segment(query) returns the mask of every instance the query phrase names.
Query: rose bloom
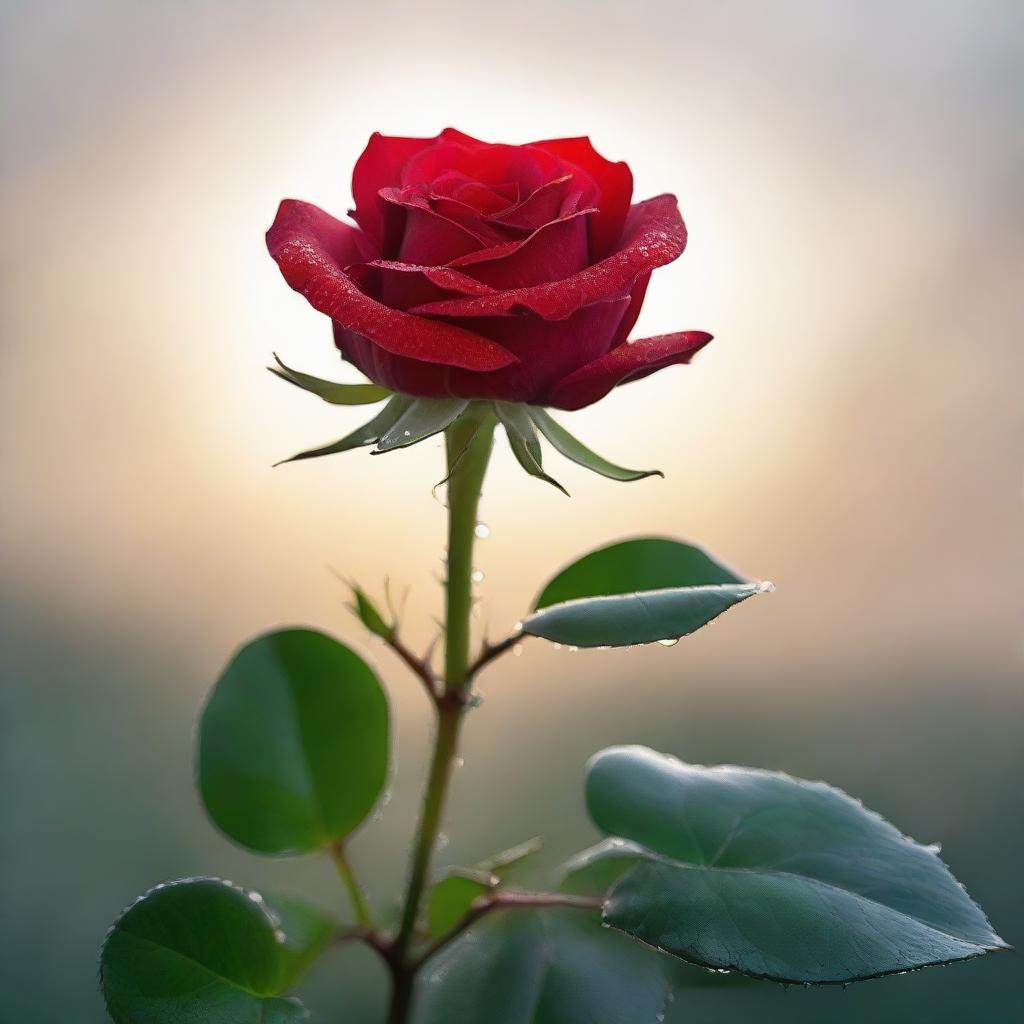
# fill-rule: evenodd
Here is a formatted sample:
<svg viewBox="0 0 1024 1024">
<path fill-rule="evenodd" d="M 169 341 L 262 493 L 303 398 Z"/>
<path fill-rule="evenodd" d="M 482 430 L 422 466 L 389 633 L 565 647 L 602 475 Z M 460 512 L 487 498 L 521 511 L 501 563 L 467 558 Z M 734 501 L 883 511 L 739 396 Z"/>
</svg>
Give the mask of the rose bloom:
<svg viewBox="0 0 1024 1024">
<path fill-rule="evenodd" d="M 557 139 L 516 146 L 484 143 L 449 128 L 432 140 L 373 135 L 352 173 L 355 228 L 302 201 L 283 200 L 266 241 L 288 284 L 333 321 L 335 341 L 343 356 L 379 385 L 413 396 L 505 400 L 575 410 L 599 400 L 617 385 L 689 360 L 712 336 L 695 330 L 629 341 L 652 271 L 682 254 L 687 234 L 674 196 L 665 194 L 632 205 L 632 176 L 628 165 L 603 159 L 586 138 Z"/>
</svg>

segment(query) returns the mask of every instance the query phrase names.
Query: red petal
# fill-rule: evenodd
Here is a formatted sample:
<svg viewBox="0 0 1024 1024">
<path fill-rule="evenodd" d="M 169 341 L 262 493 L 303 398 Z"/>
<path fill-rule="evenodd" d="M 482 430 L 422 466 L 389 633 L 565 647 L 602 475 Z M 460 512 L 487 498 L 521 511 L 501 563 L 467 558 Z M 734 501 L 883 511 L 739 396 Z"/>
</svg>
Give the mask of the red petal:
<svg viewBox="0 0 1024 1024">
<path fill-rule="evenodd" d="M 268 248 L 290 286 L 304 295 L 313 307 L 388 352 L 427 362 L 481 371 L 497 369 L 517 362 L 517 357 L 497 343 L 472 332 L 443 323 L 414 316 L 387 307 L 363 293 L 345 273 L 344 268 L 365 258 L 359 250 L 360 233 L 314 206 L 293 200 L 283 201 L 267 237 Z"/>
<path fill-rule="evenodd" d="M 641 378 L 670 365 L 689 362 L 693 355 L 712 339 L 712 335 L 699 331 L 689 331 L 643 339 L 621 345 L 565 377 L 551 391 L 550 404 L 560 409 L 575 410 L 591 404 L 602 398 L 617 385 Z"/>
<path fill-rule="evenodd" d="M 612 163 L 600 155 L 587 137 L 541 141 L 533 145 L 581 168 L 593 178 L 602 193 L 599 203 L 600 214 L 592 219 L 590 231 L 592 259 L 599 260 L 615 250 L 621 238 L 632 198 L 633 181 L 630 169 L 625 162 Z"/>
<path fill-rule="evenodd" d="M 356 206 L 356 219 L 362 229 L 376 245 L 378 252 L 386 252 L 389 214 L 387 206 L 377 193 L 383 188 L 399 185 L 402 169 L 414 155 L 438 140 L 432 139 L 389 137 L 374 132 L 354 168 L 352 180 L 352 191 Z"/>
<path fill-rule="evenodd" d="M 591 303 L 629 297 L 641 276 L 678 258 L 686 245 L 686 230 L 673 195 L 662 195 L 634 205 L 629 212 L 622 248 L 607 258 L 563 280 L 522 288 L 501 291 L 489 296 L 438 301 L 414 308 L 415 313 L 443 316 L 485 316 L 506 315 L 518 307 L 532 311 L 546 319 L 563 319 L 576 310 Z"/>
</svg>

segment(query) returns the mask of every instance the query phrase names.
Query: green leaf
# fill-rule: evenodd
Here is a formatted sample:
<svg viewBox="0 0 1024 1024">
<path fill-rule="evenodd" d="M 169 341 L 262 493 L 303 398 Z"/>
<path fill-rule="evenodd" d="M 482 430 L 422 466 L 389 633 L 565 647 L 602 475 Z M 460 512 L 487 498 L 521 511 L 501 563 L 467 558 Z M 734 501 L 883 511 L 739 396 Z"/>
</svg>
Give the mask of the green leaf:
<svg viewBox="0 0 1024 1024">
<path fill-rule="evenodd" d="M 536 836 L 523 842 L 481 861 L 475 866 L 477 870 L 489 872 L 501 876 L 540 850 L 543 846 L 543 840 L 541 836 Z"/>
<path fill-rule="evenodd" d="M 604 907 L 607 924 L 695 964 L 779 981 L 811 984 L 842 983 L 966 959 L 1007 947 L 931 848 L 919 845 L 845 794 L 824 784 L 801 781 L 782 774 L 735 767 L 707 768 L 689 765 L 642 747 L 617 747 L 596 754 L 587 769 L 587 803 L 592 818 L 602 830 L 647 848 L 650 857 L 628 872 L 613 888 Z"/>
<path fill-rule="evenodd" d="M 640 591 L 719 584 L 737 584 L 751 582 L 727 567 L 700 547 L 663 537 L 639 537 L 602 547 L 582 557 L 559 572 L 543 589 L 533 605 L 535 609 L 581 598 L 627 594 Z"/>
<path fill-rule="evenodd" d="M 670 998 L 669 984 L 661 968 L 662 956 L 601 927 L 597 913 L 573 909 L 538 912 L 521 910 L 497 912 L 473 928 L 429 961 L 419 977 L 414 1024 L 571 1024 L 621 1024 L 662 1019 Z"/>
<path fill-rule="evenodd" d="M 203 800 L 213 821 L 232 839 L 254 851 L 272 854 L 297 853 L 323 848 L 350 835 L 370 813 L 386 782 L 389 756 L 389 717 L 386 697 L 372 670 L 354 652 L 324 634 L 306 629 L 289 629 L 260 636 L 239 651 L 216 684 L 200 719 L 198 777 Z"/>
<path fill-rule="evenodd" d="M 745 581 L 698 547 L 667 539 L 653 537 L 630 540 L 596 550 L 566 568 L 547 584 L 534 604 L 538 610 L 522 622 L 523 632 L 575 647 L 623 646 L 673 640 L 694 632 L 737 603 L 772 586 Z"/>
<path fill-rule="evenodd" d="M 394 395 L 371 421 L 334 443 L 321 447 L 303 451 L 274 465 L 278 465 L 343 452 L 373 444 L 395 424 L 413 403 L 414 399 L 403 395 Z"/>
<path fill-rule="evenodd" d="M 380 438 L 373 454 L 378 454 L 410 446 L 442 432 L 462 414 L 470 403 L 464 399 L 437 399 L 417 398 Z"/>
<path fill-rule="evenodd" d="M 538 408 L 529 408 L 528 413 L 537 427 L 558 452 L 575 463 L 596 473 L 617 481 L 628 482 L 652 476 L 664 476 L 660 470 L 641 471 L 628 469 L 614 464 L 591 450 L 548 414 L 545 410 Z"/>
<path fill-rule="evenodd" d="M 761 588 L 756 583 L 653 591 L 625 596 L 587 599 L 560 604 L 530 616 L 522 622 L 522 632 L 574 647 L 619 647 L 673 640 L 691 634 L 736 604 L 758 593 Z"/>
<path fill-rule="evenodd" d="M 617 837 L 610 837 L 574 856 L 562 866 L 561 878 L 558 887 L 559 891 L 575 895 L 588 896 L 604 896 L 620 878 L 649 855 L 648 851 L 639 845 Z"/>
<path fill-rule="evenodd" d="M 280 948 L 281 970 L 281 987 L 285 989 L 293 987 L 310 966 L 329 945 L 338 932 L 339 926 L 331 915 L 319 908 L 301 899 L 286 895 L 276 895 L 268 899 L 268 905 L 278 920 L 285 939 Z"/>
<path fill-rule="evenodd" d="M 353 384 L 344 384 L 321 379 L 290 368 L 275 353 L 274 358 L 280 368 L 268 367 L 270 371 L 280 378 L 304 390 L 314 394 L 330 404 L 350 406 L 376 403 L 390 397 L 392 393 L 387 389 L 371 383 Z"/>
<path fill-rule="evenodd" d="M 430 937 L 440 936 L 462 919 L 476 899 L 493 889 L 498 883 L 497 877 L 486 871 L 461 869 L 452 871 L 433 885 L 429 891 L 426 919 L 426 929 Z"/>
<path fill-rule="evenodd" d="M 500 421 L 504 427 L 512 452 L 522 468 L 530 475 L 549 483 L 569 497 L 569 492 L 559 483 L 544 472 L 542 464 L 542 452 L 540 442 L 532 419 L 524 406 L 518 404 L 502 402 L 495 402 L 494 407 Z"/>
<path fill-rule="evenodd" d="M 387 640 L 393 639 L 395 632 L 394 626 L 387 623 L 374 603 L 358 584 L 350 581 L 349 586 L 352 591 L 354 600 L 353 611 L 367 629 L 372 633 Z"/>
<path fill-rule="evenodd" d="M 155 887 L 127 909 L 108 934 L 101 956 L 100 980 L 108 1011 L 116 1024 L 180 1024 L 185 1021 L 202 1021 L 206 1024 L 294 1024 L 307 1016 L 298 1002 L 275 998 L 283 990 L 282 939 L 277 923 L 258 896 L 218 879 L 190 879 Z"/>
</svg>

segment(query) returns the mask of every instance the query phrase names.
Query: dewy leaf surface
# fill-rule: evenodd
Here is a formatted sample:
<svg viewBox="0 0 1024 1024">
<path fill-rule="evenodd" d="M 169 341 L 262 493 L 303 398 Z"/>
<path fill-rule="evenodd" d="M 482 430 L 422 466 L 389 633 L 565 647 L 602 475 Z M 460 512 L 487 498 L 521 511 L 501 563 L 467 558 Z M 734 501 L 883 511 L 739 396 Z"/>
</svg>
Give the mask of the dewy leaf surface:
<svg viewBox="0 0 1024 1024">
<path fill-rule="evenodd" d="M 101 985 L 110 1015 L 117 1024 L 257 1024 L 291 1024 L 305 1019 L 305 1012 L 298 1002 L 276 998 L 283 988 L 281 953 L 284 940 L 275 921 L 258 896 L 218 879 L 191 879 L 156 887 L 129 907 L 110 931 L 101 955 Z"/>
<path fill-rule="evenodd" d="M 523 632 L 559 643 L 579 647 L 625 646 L 676 640 L 701 628 L 730 607 L 766 589 L 772 585 L 748 582 L 698 547 L 666 538 L 642 537 L 600 548 L 566 567 L 545 586 L 535 602 L 535 611 L 522 622 Z"/>
<path fill-rule="evenodd" d="M 742 768 L 692 766 L 642 747 L 617 747 L 599 753 L 589 764 L 586 801 L 593 820 L 604 832 L 630 840 L 649 850 L 649 856 L 613 887 L 605 906 L 606 923 L 695 964 L 786 982 L 841 983 L 965 959 L 1006 946 L 931 847 L 920 846 L 838 789 L 771 772 Z"/>
<path fill-rule="evenodd" d="M 749 582 L 698 546 L 664 537 L 638 537 L 599 548 L 568 565 L 549 581 L 534 603 L 534 609 L 541 609 L 554 604 L 582 598 L 628 594 L 632 592 L 716 584 L 737 584 Z"/>
<path fill-rule="evenodd" d="M 213 821 L 232 839 L 254 851 L 274 854 L 307 852 L 344 839 L 363 822 L 374 806 L 386 782 L 389 758 L 389 716 L 387 700 L 374 673 L 355 652 L 324 634 L 308 629 L 286 629 L 258 637 L 240 650 L 214 687 L 200 721 L 198 778 L 203 800 Z"/>
<path fill-rule="evenodd" d="M 670 1000 L 669 984 L 661 968 L 664 958 L 622 936 L 601 927 L 597 912 L 572 909 L 499 912 L 471 929 L 426 964 L 419 980 L 414 1024 L 634 1024 L 645 1021 L 656 1022 Z"/>
</svg>

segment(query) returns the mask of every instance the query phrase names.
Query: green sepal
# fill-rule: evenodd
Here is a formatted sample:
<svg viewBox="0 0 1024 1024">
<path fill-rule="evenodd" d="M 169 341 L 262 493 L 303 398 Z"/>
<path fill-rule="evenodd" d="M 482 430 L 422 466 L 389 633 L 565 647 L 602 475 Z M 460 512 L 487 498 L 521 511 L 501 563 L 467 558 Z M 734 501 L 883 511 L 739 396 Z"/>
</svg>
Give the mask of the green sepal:
<svg viewBox="0 0 1024 1024">
<path fill-rule="evenodd" d="M 557 481 L 548 475 L 543 469 L 541 444 L 532 419 L 525 406 L 515 403 L 495 402 L 494 407 L 498 417 L 504 428 L 513 453 L 522 468 L 530 475 L 551 484 L 568 497 L 570 493 Z"/>
<path fill-rule="evenodd" d="M 279 367 L 268 367 L 269 371 L 282 380 L 313 394 L 330 404 L 348 406 L 371 404 L 382 401 L 391 396 L 392 392 L 374 383 L 345 384 L 321 379 L 288 367 L 275 353 L 274 358 Z"/>
<path fill-rule="evenodd" d="M 304 451 L 274 464 L 279 465 L 287 463 L 339 453 L 374 444 L 394 425 L 413 403 L 413 398 L 403 395 L 394 395 L 372 420 L 334 443 L 321 447 Z"/>
<path fill-rule="evenodd" d="M 410 446 L 442 432 L 458 418 L 470 404 L 466 399 L 443 399 L 415 398 L 397 420 L 380 436 L 373 454 L 379 454 Z"/>
<path fill-rule="evenodd" d="M 528 414 L 543 435 L 559 453 L 573 462 L 585 468 L 610 479 L 622 482 L 629 482 L 653 476 L 665 476 L 660 470 L 634 470 L 619 466 L 604 458 L 587 447 L 543 409 L 536 407 L 528 407 Z"/>
</svg>

